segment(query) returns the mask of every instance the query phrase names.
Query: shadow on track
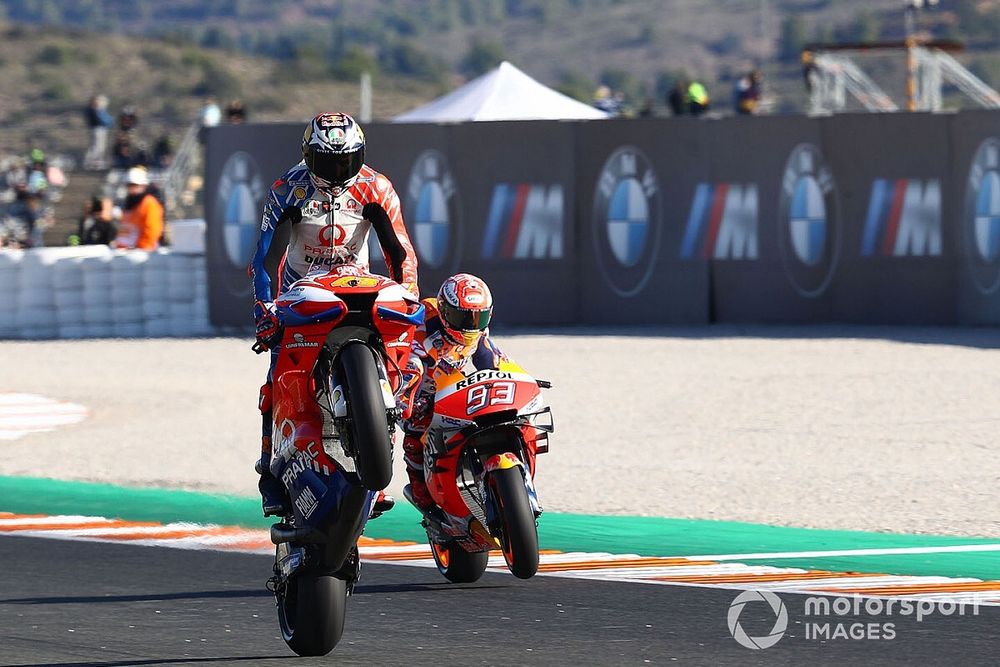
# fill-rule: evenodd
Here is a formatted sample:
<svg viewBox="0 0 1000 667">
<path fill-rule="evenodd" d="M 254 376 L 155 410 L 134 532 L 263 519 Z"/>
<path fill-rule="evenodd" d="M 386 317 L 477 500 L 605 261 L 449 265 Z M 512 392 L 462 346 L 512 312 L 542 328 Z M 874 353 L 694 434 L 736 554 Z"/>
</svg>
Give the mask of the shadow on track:
<svg viewBox="0 0 1000 667">
<path fill-rule="evenodd" d="M 179 664 L 224 662 L 250 662 L 255 663 L 263 661 L 295 659 L 299 656 L 289 655 L 284 656 L 253 656 L 231 657 L 192 657 L 138 660 L 116 661 L 59 662 L 55 663 L 50 662 L 19 665 L 19 667 L 125 667 Z"/>
<path fill-rule="evenodd" d="M 224 599 L 254 597 L 272 597 L 272 593 L 263 588 L 259 590 L 203 591 L 140 595 L 102 596 L 67 596 L 23 598 L 0 600 L 0 604 L 69 604 L 78 603 L 83 604 L 104 603 L 139 602 L 148 602 L 193 599 Z"/>
</svg>

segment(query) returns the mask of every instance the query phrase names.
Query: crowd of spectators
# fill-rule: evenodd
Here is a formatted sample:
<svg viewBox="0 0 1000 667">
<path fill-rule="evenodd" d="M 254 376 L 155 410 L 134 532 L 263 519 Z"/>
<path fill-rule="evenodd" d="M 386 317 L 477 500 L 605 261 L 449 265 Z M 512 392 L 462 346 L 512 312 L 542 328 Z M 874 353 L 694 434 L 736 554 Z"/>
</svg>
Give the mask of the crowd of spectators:
<svg viewBox="0 0 1000 667">
<path fill-rule="evenodd" d="M 0 247 L 26 248 L 40 246 L 43 230 L 53 224 L 52 205 L 59 200 L 67 181 L 64 171 L 58 164 L 51 164 L 41 149 L 34 147 L 27 156 L 10 154 L 0 155 Z"/>
<path fill-rule="evenodd" d="M 664 105 L 670 116 L 702 116 L 713 110 L 713 103 L 707 86 L 700 81 L 679 76 L 664 96 Z M 601 84 L 595 91 L 592 104 L 612 117 L 630 117 L 649 118 L 658 116 L 656 100 L 649 96 L 645 97 L 637 110 L 633 110 L 622 91 L 613 91 L 609 86 Z M 763 94 L 763 76 L 759 69 L 754 69 L 738 77 L 733 87 L 732 110 L 737 115 L 754 115 L 762 112 L 761 102 Z"/>
</svg>

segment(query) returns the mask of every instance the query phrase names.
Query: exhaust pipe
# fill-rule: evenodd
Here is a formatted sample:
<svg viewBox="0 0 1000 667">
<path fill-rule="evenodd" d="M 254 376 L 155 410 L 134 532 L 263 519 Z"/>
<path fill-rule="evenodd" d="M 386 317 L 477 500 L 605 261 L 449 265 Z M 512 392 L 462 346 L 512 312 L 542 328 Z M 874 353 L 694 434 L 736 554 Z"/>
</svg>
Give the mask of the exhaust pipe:
<svg viewBox="0 0 1000 667">
<path fill-rule="evenodd" d="M 270 531 L 270 539 L 272 543 L 276 545 L 291 542 L 308 542 L 313 543 L 323 541 L 315 538 L 324 536 L 311 528 L 293 528 L 284 523 L 278 523 L 271 526 Z"/>
</svg>

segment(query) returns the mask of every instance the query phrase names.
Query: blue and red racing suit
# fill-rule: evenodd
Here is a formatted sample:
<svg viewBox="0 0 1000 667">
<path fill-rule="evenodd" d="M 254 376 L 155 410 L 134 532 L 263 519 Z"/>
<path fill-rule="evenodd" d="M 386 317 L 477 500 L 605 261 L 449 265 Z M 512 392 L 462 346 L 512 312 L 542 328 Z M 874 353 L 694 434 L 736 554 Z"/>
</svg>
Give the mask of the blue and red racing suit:
<svg viewBox="0 0 1000 667">
<path fill-rule="evenodd" d="M 391 278 L 417 296 L 417 260 L 403 222 L 399 199 L 390 181 L 384 176 L 367 165 L 363 166 L 350 186 L 326 191 L 315 187 L 304 162 L 299 162 L 273 183 L 266 201 L 256 249 L 249 268 L 255 302 L 254 315 L 258 322 L 273 306 L 271 279 L 264 266 L 276 229 L 286 223 L 291 226 L 288 246 L 278 268 L 278 295 L 316 266 L 331 267 L 342 264 L 353 264 L 368 269 L 368 234 L 375 228 Z M 261 387 L 260 406 L 262 417 L 262 453 L 270 454 L 271 420 L 271 381 L 278 350 L 272 347 L 271 363 L 266 383 Z"/>
</svg>

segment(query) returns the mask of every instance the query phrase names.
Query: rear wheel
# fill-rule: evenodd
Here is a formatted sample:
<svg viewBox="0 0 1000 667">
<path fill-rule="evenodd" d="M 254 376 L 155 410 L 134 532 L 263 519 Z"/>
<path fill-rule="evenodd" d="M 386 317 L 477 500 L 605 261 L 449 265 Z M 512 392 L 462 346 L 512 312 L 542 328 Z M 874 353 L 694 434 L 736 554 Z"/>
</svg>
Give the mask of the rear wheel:
<svg viewBox="0 0 1000 667">
<path fill-rule="evenodd" d="M 347 586 L 345 581 L 330 575 L 302 574 L 291 578 L 277 596 L 279 626 L 285 643 L 299 656 L 322 656 L 331 652 L 342 637 L 346 612 Z"/>
<path fill-rule="evenodd" d="M 439 571 L 445 578 L 454 583 L 471 583 L 479 580 L 487 569 L 488 552 L 468 552 L 456 543 L 440 544 L 431 539 L 429 540 L 433 557 Z"/>
<path fill-rule="evenodd" d="M 373 352 L 365 345 L 356 343 L 346 346 L 339 354 L 352 425 L 352 435 L 356 469 L 362 485 L 369 490 L 377 491 L 383 489 L 389 484 L 392 475 L 391 444 L 385 406 Z"/>
<path fill-rule="evenodd" d="M 526 579 L 531 577 L 537 572 L 539 560 L 537 529 L 522 472 L 518 467 L 511 467 L 490 472 L 490 484 L 498 510 L 498 537 L 505 560 L 512 574 L 519 578 Z"/>
</svg>

